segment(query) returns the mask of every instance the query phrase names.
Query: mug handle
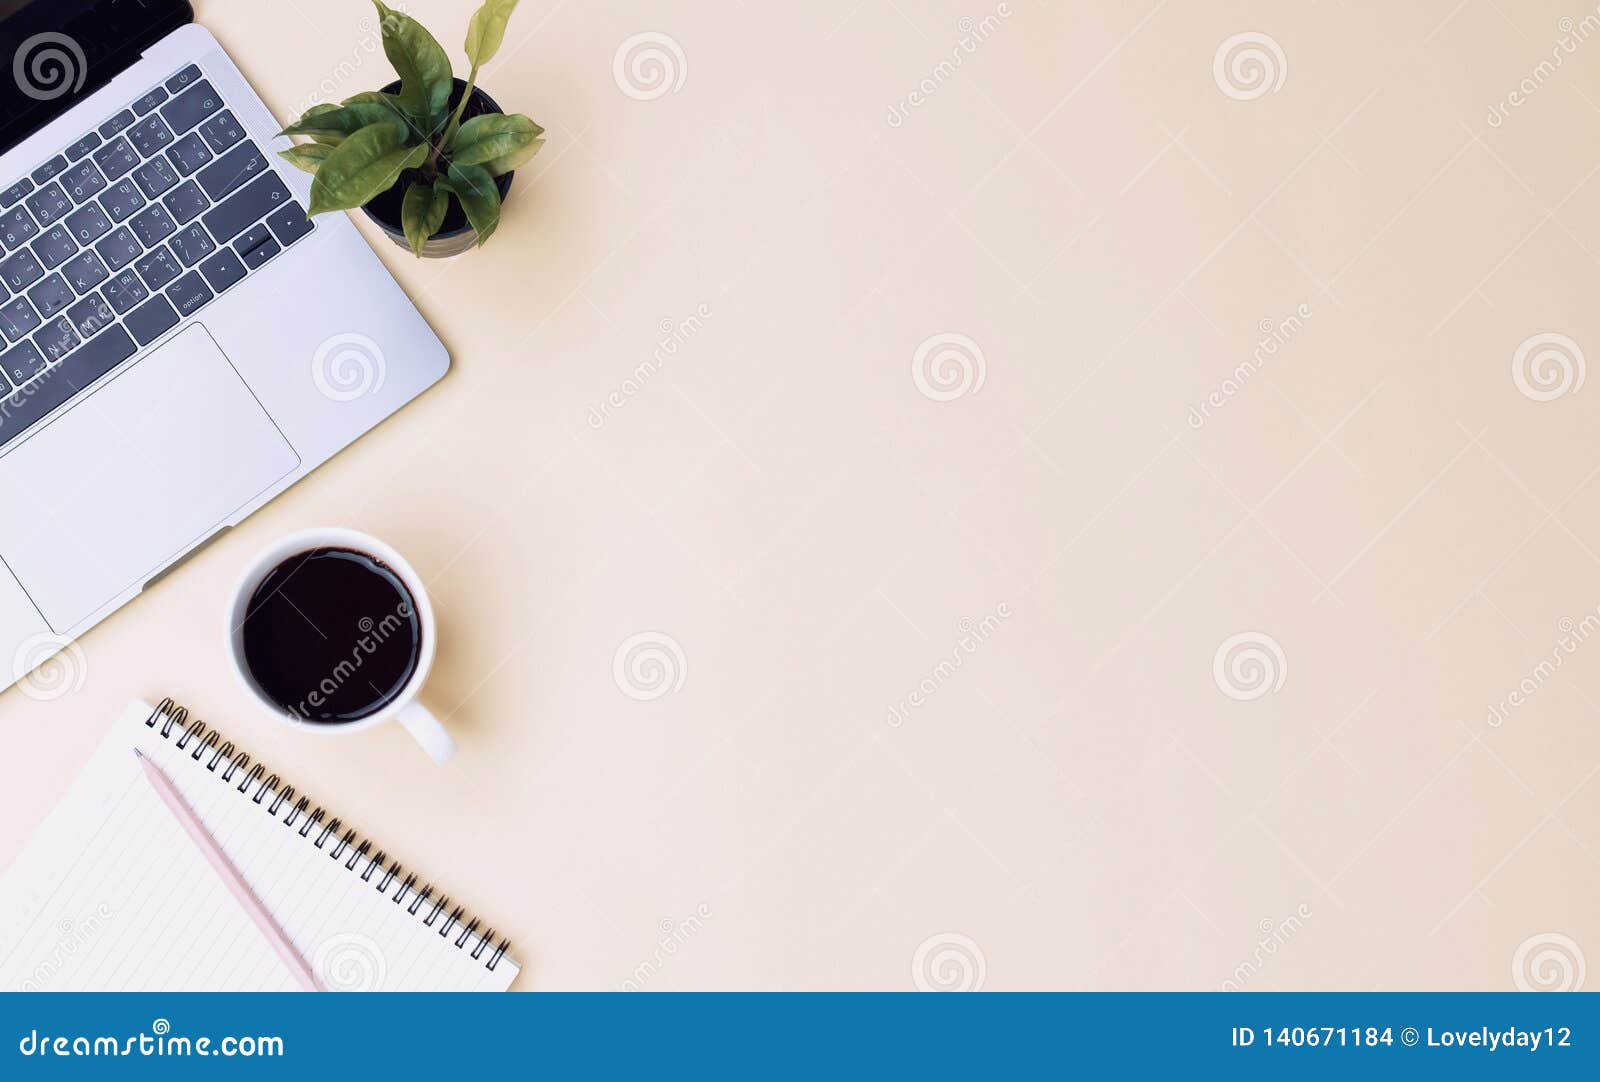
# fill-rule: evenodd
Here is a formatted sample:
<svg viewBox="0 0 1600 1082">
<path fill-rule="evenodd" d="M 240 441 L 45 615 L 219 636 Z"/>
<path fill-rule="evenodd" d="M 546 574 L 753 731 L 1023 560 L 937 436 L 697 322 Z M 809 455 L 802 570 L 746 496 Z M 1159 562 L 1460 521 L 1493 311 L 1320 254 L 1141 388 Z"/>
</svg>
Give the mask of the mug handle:
<svg viewBox="0 0 1600 1082">
<path fill-rule="evenodd" d="M 417 700 L 413 700 L 400 709 L 396 715 L 396 719 L 436 763 L 445 763 L 452 758 L 456 750 L 456 743 L 435 715 Z"/>
</svg>

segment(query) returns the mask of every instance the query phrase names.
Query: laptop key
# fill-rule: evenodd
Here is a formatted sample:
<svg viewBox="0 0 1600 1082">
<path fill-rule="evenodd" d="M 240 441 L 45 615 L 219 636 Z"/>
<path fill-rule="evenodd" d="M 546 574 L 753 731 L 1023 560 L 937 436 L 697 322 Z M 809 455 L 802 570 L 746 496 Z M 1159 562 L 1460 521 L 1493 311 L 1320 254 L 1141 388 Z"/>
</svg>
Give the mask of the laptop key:
<svg viewBox="0 0 1600 1082">
<path fill-rule="evenodd" d="M 112 224 L 98 204 L 92 202 L 69 215 L 66 222 L 80 245 L 89 245 L 111 229 Z"/>
<path fill-rule="evenodd" d="M 164 87 L 169 91 L 175 93 L 189 86 L 201 78 L 200 70 L 197 65 L 191 64 L 167 81 Z"/>
<path fill-rule="evenodd" d="M 106 186 L 106 181 L 92 161 L 85 161 L 71 167 L 61 175 L 61 183 L 76 204 L 82 204 Z"/>
<path fill-rule="evenodd" d="M 169 189 L 178 182 L 178 176 L 166 158 L 157 156 L 139 166 L 133 173 L 134 180 L 146 197 L 153 199 Z"/>
<path fill-rule="evenodd" d="M 179 315 L 164 296 L 153 297 L 124 317 L 123 324 L 140 346 L 146 346 L 179 322 Z"/>
<path fill-rule="evenodd" d="M 108 273 L 96 254 L 92 251 L 84 251 L 64 264 L 62 272 L 66 279 L 80 296 L 90 293 L 97 285 L 108 277 Z"/>
<path fill-rule="evenodd" d="M 0 307 L 0 332 L 8 342 L 17 342 L 39 325 L 40 318 L 25 297 L 17 297 Z"/>
<path fill-rule="evenodd" d="M 112 185 L 101 198 L 100 203 L 114 222 L 121 222 L 146 205 L 146 200 L 132 179 L 123 179 Z"/>
<path fill-rule="evenodd" d="M 153 247 L 176 230 L 177 226 L 164 207 L 159 204 L 155 204 L 148 207 L 130 220 L 129 224 L 135 234 L 146 247 Z"/>
<path fill-rule="evenodd" d="M 221 153 L 245 137 L 244 131 L 231 111 L 225 110 L 202 124 L 198 130 L 213 152 Z"/>
<path fill-rule="evenodd" d="M 26 199 L 26 205 L 40 225 L 46 225 L 60 218 L 71 210 L 73 205 L 71 201 L 58 183 L 52 181 L 39 189 Z"/>
<path fill-rule="evenodd" d="M 167 295 L 183 316 L 191 314 L 211 299 L 213 295 L 199 274 L 191 271 L 172 284 L 167 291 Z"/>
<path fill-rule="evenodd" d="M 66 169 L 68 164 L 64 156 L 58 155 L 34 170 L 30 175 L 31 180 L 36 184 L 42 184 Z"/>
<path fill-rule="evenodd" d="M 293 202 L 288 190 L 276 174 L 269 170 L 217 205 L 203 217 L 203 221 L 217 239 L 225 243 L 279 207 Z M 279 235 L 279 240 L 285 243 L 283 235 Z"/>
<path fill-rule="evenodd" d="M 29 290 L 27 295 L 42 318 L 48 318 L 65 309 L 76 299 L 76 295 L 60 274 L 51 274 Z"/>
<path fill-rule="evenodd" d="M 179 139 L 166 151 L 167 155 L 182 175 L 188 176 L 212 160 L 213 153 L 198 133 L 192 132 Z"/>
<path fill-rule="evenodd" d="M 13 293 L 19 293 L 43 277 L 43 268 L 31 251 L 22 250 L 0 264 L 0 277 Z"/>
<path fill-rule="evenodd" d="M 132 108 L 133 112 L 139 116 L 144 116 L 167 100 L 169 96 L 165 88 L 157 87 L 134 102 Z"/>
<path fill-rule="evenodd" d="M 135 268 L 149 289 L 160 290 L 179 276 L 182 272 L 182 268 L 167 248 L 161 247 L 148 252 L 135 263 Z"/>
<path fill-rule="evenodd" d="M 246 268 L 237 255 L 230 249 L 224 248 L 215 255 L 200 264 L 199 270 L 215 293 L 220 294 L 242 279 L 246 276 Z"/>
<path fill-rule="evenodd" d="M 95 148 L 101 144 L 101 138 L 96 132 L 90 132 L 66 148 L 64 153 L 69 161 L 75 162 L 82 158 Z"/>
<path fill-rule="evenodd" d="M 186 89 L 161 108 L 160 113 L 176 134 L 183 134 L 218 110 L 221 106 L 221 100 L 209 82 L 203 79 Z"/>
<path fill-rule="evenodd" d="M 149 296 L 149 291 L 133 269 L 128 269 L 112 277 L 100 292 L 119 315 L 125 313 L 135 305 Z"/>
<path fill-rule="evenodd" d="M 130 263 L 143 252 L 143 248 L 128 226 L 120 226 L 94 247 L 110 271 L 114 273 Z"/>
<path fill-rule="evenodd" d="M 79 301 L 67 310 L 67 317 L 73 324 L 81 338 L 88 340 L 115 322 L 117 313 L 99 294 L 92 294 Z"/>
<path fill-rule="evenodd" d="M 50 363 L 56 363 L 62 359 L 82 342 L 67 318 L 62 317 L 44 325 L 33 337 L 34 342 Z"/>
<path fill-rule="evenodd" d="M 173 141 L 174 135 L 159 115 L 148 117 L 128 129 L 126 134 L 131 143 L 141 156 L 148 158 Z"/>
<path fill-rule="evenodd" d="M 31 341 L 24 341 L 4 354 L 0 361 L 3 365 L 6 377 L 12 385 L 19 387 L 45 369 L 47 362 Z"/>
<path fill-rule="evenodd" d="M 30 247 L 47 270 L 54 269 L 77 252 L 78 248 L 70 231 L 65 224 L 57 224 L 44 232 Z"/>
<path fill-rule="evenodd" d="M 247 267 L 253 270 L 261 266 L 279 252 L 281 248 L 264 223 L 260 223 L 243 232 L 233 243 L 233 247 Z"/>
<path fill-rule="evenodd" d="M 24 205 L 18 206 L 0 214 L 0 239 L 7 250 L 15 250 L 38 233 L 38 226 Z"/>
<path fill-rule="evenodd" d="M 18 393 L 0 405 L 0 446 L 22 433 L 134 354 L 137 347 L 122 327 L 113 327 L 71 353 L 65 361 L 52 367 L 36 389 L 30 388 L 30 393 Z"/>
<path fill-rule="evenodd" d="M 246 143 L 225 154 L 214 163 L 199 173 L 196 179 L 209 197 L 214 201 L 222 198 L 267 170 L 267 160 L 253 144 Z"/>
<path fill-rule="evenodd" d="M 101 136 L 108 139 L 117 133 L 132 125 L 135 119 L 131 110 L 124 109 L 99 127 L 98 131 Z"/>
<path fill-rule="evenodd" d="M 140 158 L 126 138 L 120 136 L 94 154 L 92 159 L 102 171 L 108 180 L 114 180 L 124 175 L 139 163 Z"/>
<path fill-rule="evenodd" d="M 178 224 L 183 224 L 189 222 L 207 208 L 210 204 L 194 180 L 187 180 L 162 198 L 162 202 Z"/>
<path fill-rule="evenodd" d="M 34 183 L 31 179 L 24 177 L 0 193 L 0 208 L 9 207 L 27 195 L 34 190 Z"/>
<path fill-rule="evenodd" d="M 215 244 L 200 223 L 196 222 L 179 231 L 170 241 L 170 246 L 185 267 L 191 267 L 215 249 Z"/>
</svg>

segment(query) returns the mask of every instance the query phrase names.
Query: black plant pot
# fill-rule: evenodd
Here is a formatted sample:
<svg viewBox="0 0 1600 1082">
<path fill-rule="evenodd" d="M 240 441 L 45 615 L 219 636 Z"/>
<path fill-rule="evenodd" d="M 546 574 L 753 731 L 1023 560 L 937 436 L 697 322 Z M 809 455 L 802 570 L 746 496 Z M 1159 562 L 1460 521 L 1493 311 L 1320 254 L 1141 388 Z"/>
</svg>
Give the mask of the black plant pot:
<svg viewBox="0 0 1600 1082">
<path fill-rule="evenodd" d="M 463 253 L 477 244 L 477 235 L 456 198 L 452 194 L 443 223 L 426 244 L 421 254 L 427 258 L 443 258 Z M 403 230 L 401 212 L 404 194 L 418 171 L 413 169 L 402 172 L 394 186 L 362 206 L 362 211 L 384 231 L 395 243 L 409 251 L 410 247 Z M 462 122 L 477 116 L 504 112 L 483 89 L 475 87 L 462 117 Z M 502 204 L 510 191 L 514 171 L 496 177 L 496 184 Z M 466 88 L 465 82 L 456 77 L 449 107 L 454 110 Z M 402 85 L 397 79 L 381 88 L 381 93 L 397 93 Z"/>
</svg>

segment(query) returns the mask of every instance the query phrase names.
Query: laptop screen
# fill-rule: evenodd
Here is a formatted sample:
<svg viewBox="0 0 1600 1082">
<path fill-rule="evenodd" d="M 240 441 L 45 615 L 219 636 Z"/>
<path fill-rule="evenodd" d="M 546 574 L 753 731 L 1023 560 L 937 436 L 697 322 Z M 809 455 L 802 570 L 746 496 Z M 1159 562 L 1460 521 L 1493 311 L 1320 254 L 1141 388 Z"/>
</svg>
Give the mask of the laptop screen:
<svg viewBox="0 0 1600 1082">
<path fill-rule="evenodd" d="M 0 152 L 8 150 L 34 131 L 67 110 L 131 65 L 149 46 L 194 17 L 187 0 L 0 0 Z"/>
</svg>

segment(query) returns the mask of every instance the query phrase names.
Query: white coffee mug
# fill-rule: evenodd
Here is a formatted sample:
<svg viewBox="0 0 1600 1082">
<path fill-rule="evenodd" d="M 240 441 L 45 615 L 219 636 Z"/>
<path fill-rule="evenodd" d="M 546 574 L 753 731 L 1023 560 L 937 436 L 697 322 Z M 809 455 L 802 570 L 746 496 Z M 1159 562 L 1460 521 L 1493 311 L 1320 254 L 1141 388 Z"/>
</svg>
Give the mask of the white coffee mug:
<svg viewBox="0 0 1600 1082">
<path fill-rule="evenodd" d="M 437 622 L 423 582 L 406 560 L 390 546 L 369 535 L 346 528 L 318 528 L 296 532 L 267 547 L 250 562 L 234 589 L 225 627 L 226 649 L 234 670 L 247 692 L 269 715 L 297 729 L 323 734 L 346 734 L 366 730 L 391 720 L 397 720 L 435 761 L 442 763 L 453 757 L 456 745 L 444 726 L 417 698 L 432 668 L 437 640 Z M 265 694 L 250 671 L 244 652 L 244 626 L 250 603 L 260 585 L 274 569 L 295 555 L 323 548 L 349 549 L 372 557 L 388 567 L 401 580 L 414 601 L 421 634 L 421 649 L 416 670 L 403 688 L 388 703 L 370 715 L 353 721 L 332 723 L 313 722 L 281 707 Z"/>
</svg>

